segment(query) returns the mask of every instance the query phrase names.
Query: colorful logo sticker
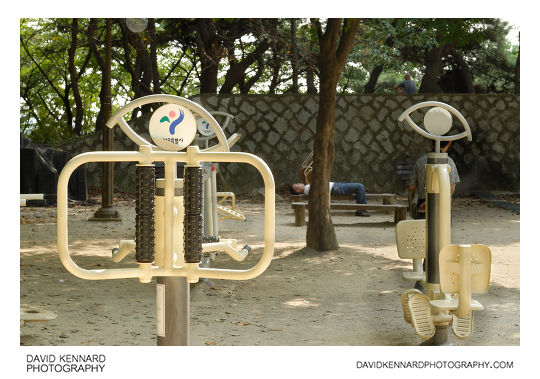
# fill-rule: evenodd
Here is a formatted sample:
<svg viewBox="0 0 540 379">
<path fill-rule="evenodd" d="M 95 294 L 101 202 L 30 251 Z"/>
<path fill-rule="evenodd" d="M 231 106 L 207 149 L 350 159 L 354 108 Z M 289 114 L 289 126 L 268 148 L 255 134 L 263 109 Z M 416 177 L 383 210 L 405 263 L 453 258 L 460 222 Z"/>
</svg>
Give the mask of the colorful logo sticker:
<svg viewBox="0 0 540 379">
<path fill-rule="evenodd" d="M 150 120 L 149 125 L 149 131 L 152 138 L 156 145 L 166 150 L 177 151 L 189 146 L 195 137 L 197 127 L 195 119 L 191 111 L 182 106 L 175 104 L 166 104 L 155 111 Z"/>
<path fill-rule="evenodd" d="M 210 125 L 206 120 L 201 117 L 197 119 L 197 127 L 200 134 L 205 137 L 214 135 L 214 131 Z"/>
</svg>

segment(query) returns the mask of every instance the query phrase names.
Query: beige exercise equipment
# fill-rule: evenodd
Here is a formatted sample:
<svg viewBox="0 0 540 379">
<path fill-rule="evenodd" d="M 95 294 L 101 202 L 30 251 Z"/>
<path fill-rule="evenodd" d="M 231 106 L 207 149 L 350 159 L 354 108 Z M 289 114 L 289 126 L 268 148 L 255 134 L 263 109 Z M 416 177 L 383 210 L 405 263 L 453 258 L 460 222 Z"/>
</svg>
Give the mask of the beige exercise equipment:
<svg viewBox="0 0 540 379">
<path fill-rule="evenodd" d="M 406 121 L 411 128 L 423 136 L 435 141 L 435 151 L 428 153 L 425 173 L 426 177 L 426 220 L 401 221 L 396 227 L 396 239 L 399 258 L 413 260 L 413 271 L 404 273 L 403 278 L 417 281 L 425 288 L 425 294 L 416 289 L 405 291 L 400 297 L 405 321 L 411 324 L 418 336 L 424 340 L 426 345 L 440 345 L 447 344 L 446 328 L 451 327 L 457 338 L 464 339 L 472 335 L 473 325 L 473 311 L 483 310 L 483 306 L 477 301 L 471 298 L 472 293 L 487 292 L 489 285 L 491 262 L 491 252 L 485 245 L 451 245 L 451 198 L 448 154 L 440 152 L 440 141 L 451 141 L 465 137 L 471 142 L 472 136 L 468 123 L 456 109 L 444 103 L 429 101 L 414 105 L 400 115 L 399 121 Z M 426 113 L 424 120 L 425 130 L 417 126 L 409 116 L 414 111 L 424 107 L 431 107 Z M 452 113 L 460 121 L 465 131 L 456 135 L 444 136 L 452 127 Z M 425 259 L 425 273 L 422 265 L 422 259 Z"/>
<path fill-rule="evenodd" d="M 426 280 L 426 275 L 422 266 L 422 260 L 426 258 L 425 220 L 402 220 L 396 226 L 396 237 L 398 256 L 402 259 L 412 259 L 413 263 L 413 271 L 402 273 L 404 279 L 425 282 Z"/>
<path fill-rule="evenodd" d="M 58 179 L 57 206 L 57 236 L 59 257 L 65 268 L 72 274 L 82 279 L 95 280 L 136 278 L 146 284 L 156 277 L 157 345 L 187 345 L 189 338 L 189 284 L 205 279 L 247 280 L 261 275 L 271 263 L 274 252 L 275 230 L 275 184 L 271 170 L 263 160 L 252 154 L 229 151 L 230 144 L 234 143 L 237 137 L 226 138 L 221 127 L 210 113 L 198 104 L 186 99 L 169 95 L 150 95 L 135 100 L 118 110 L 105 124 L 111 129 L 118 124 L 123 131 L 138 147 L 138 151 L 100 151 L 83 153 L 70 160 L 63 169 Z M 79 166 L 93 162 L 132 162 L 136 164 L 137 190 L 135 240 L 121 240 L 118 248 L 113 250 L 113 262 L 118 262 L 131 253 L 135 252 L 135 263 L 123 268 L 86 269 L 77 265 L 71 256 L 68 235 L 68 183 L 71 175 Z M 202 257 L 208 253 L 223 251 L 237 261 L 244 261 L 251 248 L 247 245 L 240 247 L 235 239 L 221 239 L 207 243 L 202 228 L 203 179 L 201 162 L 236 162 L 251 165 L 260 173 L 264 184 L 264 247 L 257 264 L 247 269 L 214 268 L 204 267 Z M 165 103 L 154 111 L 149 123 L 149 131 L 154 144 L 135 133 L 123 117 L 130 114 L 134 109 L 145 105 Z M 216 145 L 201 150 L 197 145 L 191 145 L 195 136 L 197 118 L 203 118 L 205 128 L 211 131 L 218 141 Z M 164 179 L 156 179 L 154 162 L 164 162 Z M 183 179 L 178 179 L 177 165 L 180 161 L 185 163 Z"/>
<path fill-rule="evenodd" d="M 432 314 L 429 304 L 429 298 L 421 293 L 417 293 L 410 296 L 409 295 L 408 306 L 410 321 L 418 336 L 424 340 L 428 340 L 434 336 L 436 329 L 433 321 Z"/>
<path fill-rule="evenodd" d="M 411 296 L 415 294 L 422 294 L 420 293 L 422 292 L 417 289 L 409 289 L 407 290 L 401 294 L 401 299 L 402 309 L 405 321 L 410 324 L 411 322 L 411 312 L 409 308 L 409 301 Z"/>
<path fill-rule="evenodd" d="M 303 183 L 307 184 L 311 184 L 311 178 L 313 159 L 313 152 L 312 150 L 303 162 L 301 166 L 300 175 L 300 179 Z"/>
<path fill-rule="evenodd" d="M 238 211 L 235 207 L 235 194 L 232 192 L 217 192 L 216 196 L 217 198 L 217 212 L 219 216 L 218 220 L 222 220 L 229 219 L 240 221 L 246 221 L 246 218 L 242 212 Z M 223 202 L 230 200 L 231 206 L 229 207 L 225 206 Z"/>
<path fill-rule="evenodd" d="M 21 304 L 20 309 L 20 321 L 21 325 L 25 325 L 26 323 L 33 322 L 44 322 L 52 320 L 56 318 L 57 316 L 56 312 L 51 311 L 42 309 L 38 307 L 24 304 Z"/>
</svg>

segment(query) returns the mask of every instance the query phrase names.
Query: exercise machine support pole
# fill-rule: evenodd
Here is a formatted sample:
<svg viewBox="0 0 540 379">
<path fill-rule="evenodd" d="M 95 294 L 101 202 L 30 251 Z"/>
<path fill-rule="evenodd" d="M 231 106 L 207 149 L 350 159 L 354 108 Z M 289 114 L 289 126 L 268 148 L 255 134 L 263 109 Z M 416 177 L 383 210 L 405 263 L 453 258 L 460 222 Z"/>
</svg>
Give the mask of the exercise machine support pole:
<svg viewBox="0 0 540 379">
<path fill-rule="evenodd" d="M 189 317 L 190 309 L 189 305 L 190 291 L 190 287 L 186 277 L 166 276 L 157 277 L 156 291 L 157 311 L 158 322 L 157 329 L 157 346 L 187 346 L 189 343 Z"/>
<path fill-rule="evenodd" d="M 158 276 L 156 280 L 156 305 L 157 327 L 157 346 L 188 346 L 189 340 L 190 287 L 186 277 L 170 276 Z M 159 193 L 157 195 L 164 195 L 164 218 L 174 217 L 173 213 L 174 205 L 174 196 L 179 195 L 174 184 L 177 177 L 177 168 L 176 163 L 165 162 L 165 181 L 163 194 Z M 170 235 L 171 231 L 167 226 L 164 231 L 165 252 L 169 251 L 174 248 L 174 235 Z M 170 254 L 165 254 L 165 265 L 172 265 Z M 175 230 L 173 227 L 172 233 L 183 233 L 183 230 Z M 173 225 L 173 220 L 171 219 L 169 224 L 165 225 Z M 174 192 L 170 193 L 172 188 L 174 188 Z"/>
<path fill-rule="evenodd" d="M 448 169 L 448 155 L 445 153 L 437 153 L 433 152 L 428 154 L 428 158 L 426 166 L 426 208 L 427 214 L 426 237 L 426 248 L 427 254 L 426 271 L 426 288 L 428 295 L 431 299 L 443 299 L 445 295 L 441 293 L 440 280 L 439 254 L 444 247 L 449 245 L 451 241 L 450 234 L 450 197 Z M 443 345 L 447 343 L 448 328 L 450 324 L 436 324 L 435 334 L 432 338 L 424 342 L 423 345 Z M 443 217 L 448 219 L 442 220 Z"/>
</svg>

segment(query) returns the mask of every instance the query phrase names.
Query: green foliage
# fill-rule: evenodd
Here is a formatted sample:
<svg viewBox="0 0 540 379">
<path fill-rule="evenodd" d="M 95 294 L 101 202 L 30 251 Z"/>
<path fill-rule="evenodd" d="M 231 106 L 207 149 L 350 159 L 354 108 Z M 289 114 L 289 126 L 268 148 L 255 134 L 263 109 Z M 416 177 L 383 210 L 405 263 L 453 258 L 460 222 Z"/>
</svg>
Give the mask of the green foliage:
<svg viewBox="0 0 540 379">
<path fill-rule="evenodd" d="M 67 101 L 72 105 L 74 104 L 73 95 L 69 91 L 71 84 L 67 68 L 68 48 L 70 44 L 70 29 L 71 21 L 64 19 L 39 19 L 35 20 L 27 19 L 20 19 L 20 34 L 21 40 L 20 59 L 21 131 L 37 142 L 55 145 L 73 137 L 73 130 L 67 119 L 67 111 L 62 97 L 66 97 Z M 90 80 L 89 84 L 82 82 L 81 92 L 84 108 L 91 108 L 97 99 L 93 90 L 87 90 L 96 87 Z M 75 58 L 75 67 L 82 67 L 88 55 L 88 48 L 81 48 Z M 90 133 L 94 128 L 89 114 L 85 113 L 82 134 Z M 82 77 L 87 75 L 83 72 Z"/>
<path fill-rule="evenodd" d="M 376 93 L 393 92 L 393 87 L 408 71 L 419 85 L 424 73 L 426 52 L 433 47 L 447 45 L 457 49 L 470 69 L 477 92 L 513 93 L 518 47 L 507 42 L 508 24 L 498 19 L 363 19 L 348 59 L 338 83 L 338 93 L 361 93 L 375 68 L 382 68 L 374 89 Z M 293 90 L 293 78 L 297 75 L 299 92 L 306 93 L 309 85 L 318 89 L 317 57 L 319 52 L 317 33 L 309 19 L 295 19 L 295 29 L 291 19 L 279 19 L 275 30 L 269 27 L 271 19 L 209 19 L 207 24 L 216 29 L 218 49 L 213 57 L 218 62 L 217 91 L 225 82 L 225 78 L 233 63 L 241 62 L 253 52 L 261 41 L 269 41 L 270 47 L 243 72 L 242 83 L 255 82 L 242 89 L 248 93 L 286 93 Z M 74 132 L 75 104 L 68 67 L 68 51 L 71 41 L 72 19 L 44 19 L 20 19 L 20 130 L 36 142 L 57 145 L 77 137 Z M 187 97 L 199 94 L 202 71 L 201 54 L 211 54 L 200 50 L 197 19 L 156 19 L 154 34 L 161 92 Z M 78 76 L 77 82 L 83 103 L 83 115 L 82 136 L 94 132 L 100 105 L 99 95 L 101 87 L 102 73 L 95 56 L 90 51 L 88 36 L 89 19 L 79 19 L 79 30 L 75 60 Z M 114 110 L 128 102 L 135 96 L 134 84 L 141 80 L 140 52 L 131 43 L 127 43 L 121 30 L 122 19 L 114 19 L 112 31 L 112 102 Z M 444 91 L 461 91 L 457 62 L 451 56 L 443 56 L 443 71 L 439 84 Z M 98 19 L 95 35 L 97 48 L 103 55 L 105 19 Z M 150 53 L 152 38 L 148 29 L 136 36 L 141 40 L 143 49 Z M 231 92 L 239 94 L 242 90 L 237 83 Z M 326 20 L 320 20 L 324 30 Z M 290 35 L 295 30 L 295 39 Z"/>
</svg>

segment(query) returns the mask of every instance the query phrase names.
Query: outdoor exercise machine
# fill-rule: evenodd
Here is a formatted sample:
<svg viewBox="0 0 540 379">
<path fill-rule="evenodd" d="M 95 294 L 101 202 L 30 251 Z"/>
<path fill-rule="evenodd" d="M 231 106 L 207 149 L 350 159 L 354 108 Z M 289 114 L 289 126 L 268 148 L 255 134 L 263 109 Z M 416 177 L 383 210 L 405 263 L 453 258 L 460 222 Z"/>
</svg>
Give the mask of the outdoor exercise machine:
<svg viewBox="0 0 540 379">
<path fill-rule="evenodd" d="M 475 244 L 451 245 L 451 196 L 449 175 L 448 154 L 440 152 L 440 142 L 457 140 L 463 138 L 472 141 L 472 133 L 466 120 L 456 109 L 444 103 L 432 101 L 428 101 L 411 106 L 398 117 L 399 122 L 406 121 L 410 127 L 424 137 L 435 141 L 435 151 L 428 153 L 426 168 L 426 220 L 404 220 L 396 225 L 396 235 L 398 254 L 400 258 L 413 260 L 413 271 L 404 273 L 404 279 L 418 281 L 426 291 L 414 288 L 406 291 L 400 296 L 405 321 L 411 324 L 419 337 L 424 340 L 423 345 L 449 345 L 447 338 L 448 327 L 452 327 L 454 334 L 460 339 L 465 339 L 473 333 L 473 311 L 483 310 L 483 306 L 477 301 L 471 298 L 471 293 L 486 293 L 489 287 L 491 263 L 491 252 L 486 246 Z M 423 118 L 425 130 L 421 128 L 411 119 L 410 114 L 423 107 L 430 107 Z M 452 126 L 452 114 L 458 119 L 465 130 L 460 134 L 445 136 Z"/>
<path fill-rule="evenodd" d="M 311 151 L 304 161 L 302 163 L 299 175 L 301 182 L 307 184 L 311 184 L 311 176 L 313 169 L 312 167 L 313 163 L 313 151 Z"/>
<path fill-rule="evenodd" d="M 227 218 L 243 221 L 246 220 L 244 215 L 235 209 L 235 195 L 231 192 L 217 192 L 217 179 L 218 163 L 212 162 L 201 162 L 203 177 L 203 242 L 215 242 L 219 241 L 219 228 L 218 221 Z M 210 140 L 217 137 L 208 121 L 201 117 L 197 119 L 197 128 L 198 134 L 194 140 L 201 147 L 208 150 Z M 228 113 L 219 111 L 211 111 L 210 113 L 213 117 L 220 116 L 225 120 L 219 125 L 224 132 L 230 122 L 234 119 L 234 116 Z M 201 267 L 210 267 L 211 261 L 215 260 L 217 252 L 204 252 L 202 258 Z M 229 149 L 242 137 L 239 133 L 234 133 L 228 139 Z M 230 199 L 231 203 L 231 207 L 226 207 L 223 202 Z"/>
<path fill-rule="evenodd" d="M 232 192 L 217 192 L 217 173 L 219 169 L 219 164 L 212 162 L 204 162 L 203 167 L 203 175 L 208 179 L 204 181 L 204 210 L 204 227 L 206 235 L 218 235 L 218 220 L 229 219 L 244 221 L 246 220 L 244 215 L 235 209 L 235 194 Z M 209 141 L 217 137 L 213 130 L 203 118 L 198 118 L 197 124 L 199 134 L 195 139 L 196 143 L 203 144 L 203 148 L 208 148 Z M 210 115 L 224 117 L 224 121 L 221 126 L 222 130 L 225 130 L 229 124 L 235 117 L 229 113 L 218 111 L 212 111 Z M 239 133 L 233 133 L 228 140 L 230 149 L 241 137 Z M 224 206 L 225 201 L 230 201 L 231 207 Z"/>
<path fill-rule="evenodd" d="M 66 164 L 58 179 L 57 206 L 57 239 L 60 259 L 68 271 L 79 278 L 91 280 L 138 278 L 141 283 L 148 283 L 156 276 L 157 345 L 187 345 L 189 341 L 189 284 L 197 282 L 200 278 L 238 280 L 248 280 L 263 273 L 270 263 L 274 252 L 275 230 L 275 186 L 272 172 L 263 160 L 252 154 L 229 151 L 230 142 L 213 116 L 198 104 L 186 99 L 170 95 L 149 95 L 135 100 L 118 110 L 105 124 L 111 129 L 117 124 L 128 137 L 139 146 L 138 151 L 104 151 L 83 153 L 75 157 Z M 113 262 L 119 262 L 130 253 L 135 253 L 136 267 L 121 268 L 87 269 L 80 267 L 72 260 L 68 247 L 68 226 L 67 187 L 70 176 L 79 165 L 91 162 L 121 162 L 136 162 L 136 178 L 137 184 L 135 240 L 121 240 L 117 249 L 113 249 Z M 204 252 L 223 251 L 237 261 L 243 261 L 251 249 L 248 245 L 238 248 L 236 239 L 214 239 L 206 244 L 203 240 L 202 205 L 202 162 L 236 162 L 250 164 L 259 171 L 264 181 L 265 191 L 264 250 L 258 263 L 249 269 L 238 270 L 202 267 L 201 263 Z M 144 104 L 163 104 L 153 112 L 149 122 L 149 132 L 154 144 L 147 141 L 133 131 L 123 117 Z M 196 135 L 198 118 L 203 118 L 216 135 L 218 143 L 201 151 L 197 145 L 192 145 Z M 164 178 L 156 179 L 154 162 L 164 162 Z M 183 179 L 177 179 L 177 162 L 185 162 Z"/>
<path fill-rule="evenodd" d="M 57 317 L 57 313 L 53 311 L 47 310 L 37 306 L 25 304 L 20 304 L 20 325 L 23 326 L 31 322 L 44 322 L 52 320 Z"/>
</svg>

